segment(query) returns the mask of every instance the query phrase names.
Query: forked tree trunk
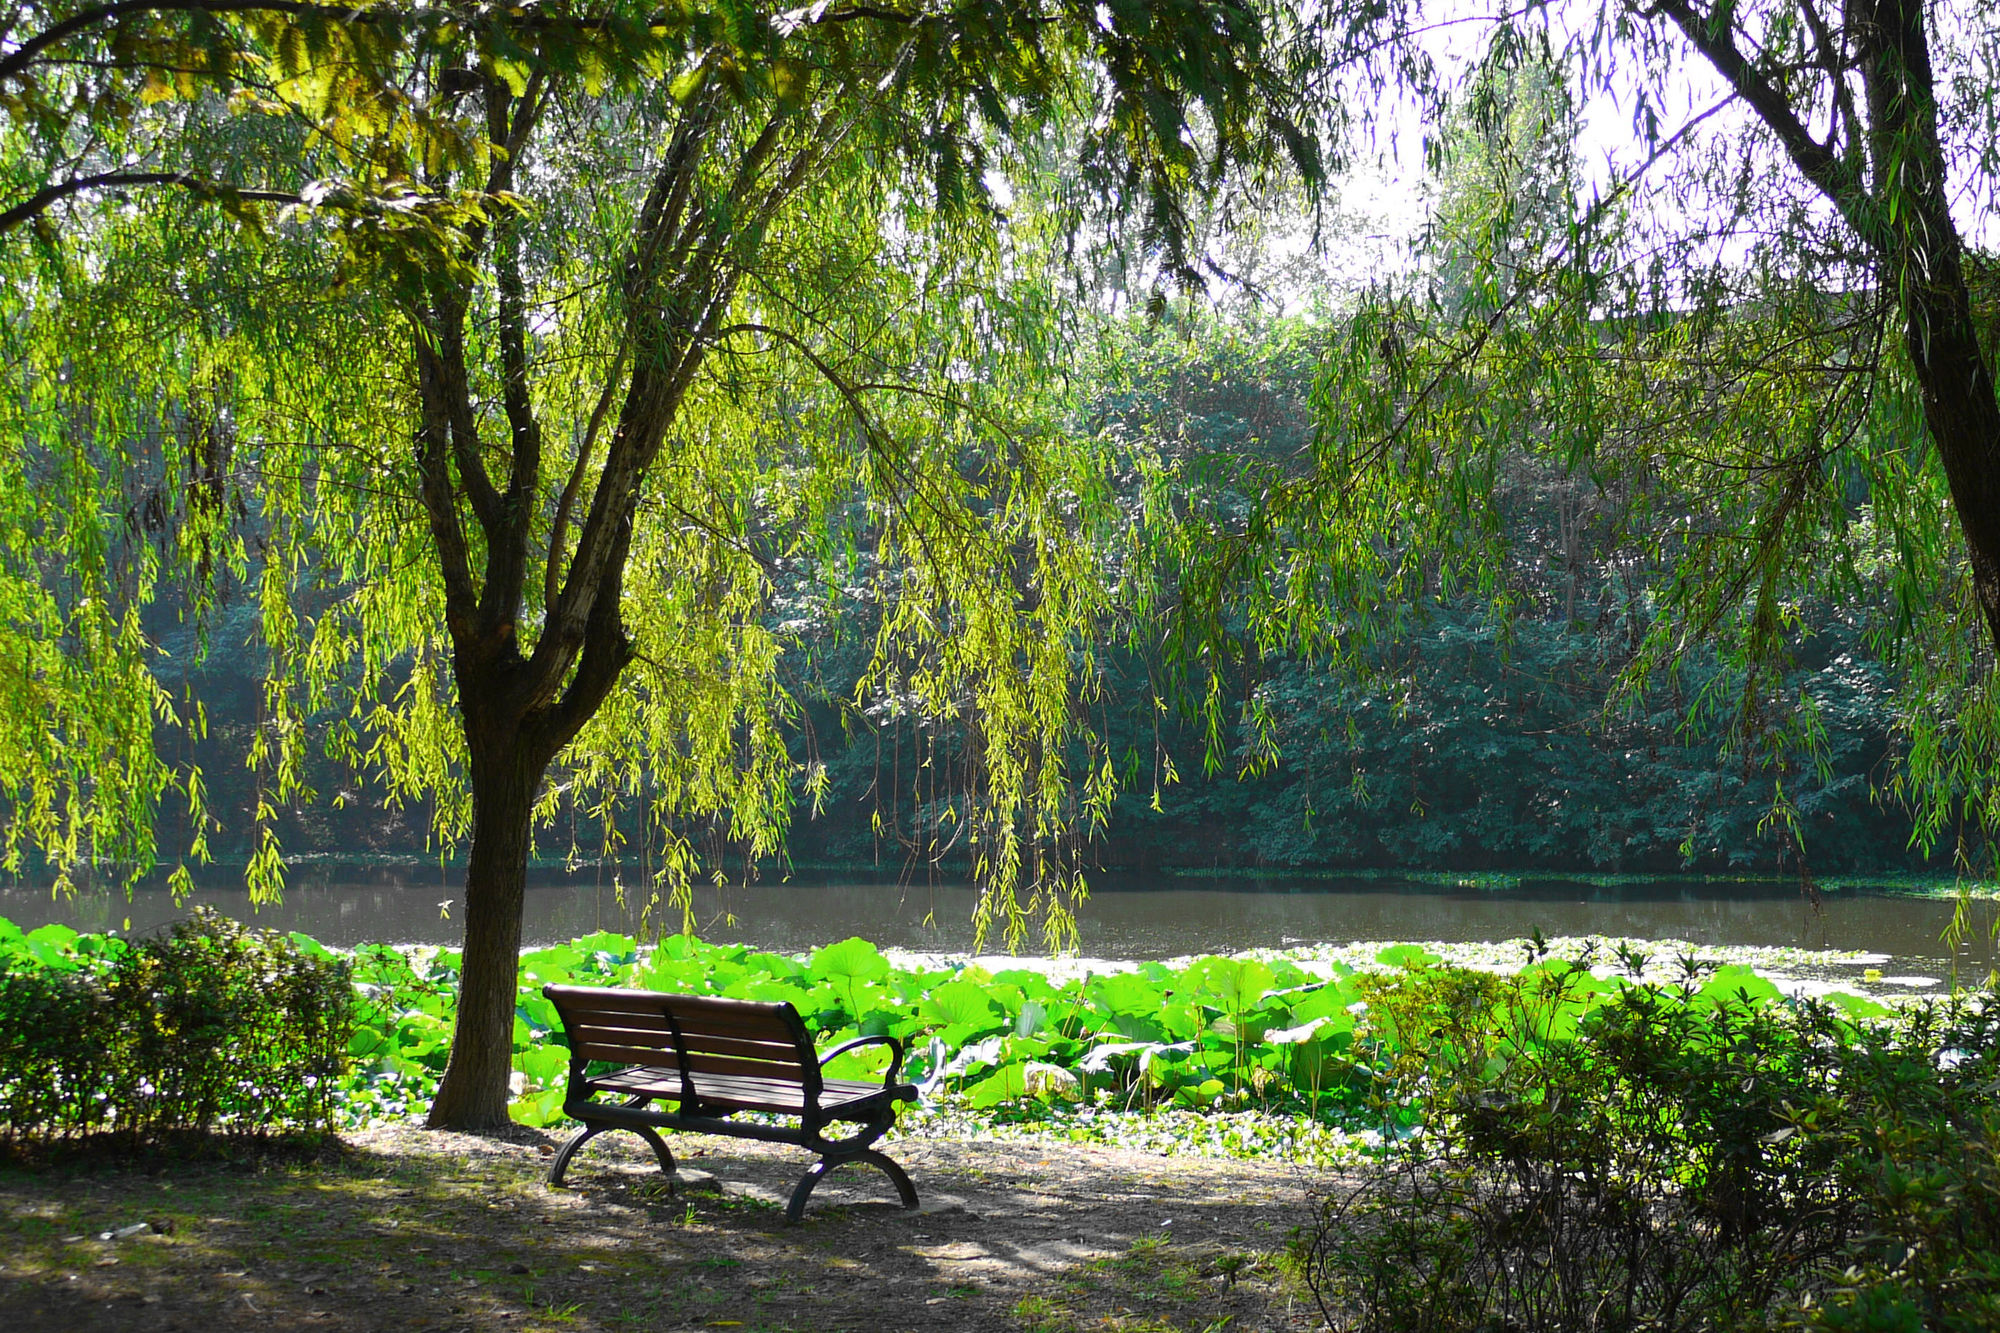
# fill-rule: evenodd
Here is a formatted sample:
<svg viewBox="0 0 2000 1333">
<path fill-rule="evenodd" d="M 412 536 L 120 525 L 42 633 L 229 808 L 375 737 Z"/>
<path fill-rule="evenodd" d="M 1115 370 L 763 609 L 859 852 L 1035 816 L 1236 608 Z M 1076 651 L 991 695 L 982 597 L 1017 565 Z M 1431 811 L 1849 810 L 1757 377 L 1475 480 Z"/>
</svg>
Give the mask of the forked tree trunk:
<svg viewBox="0 0 2000 1333">
<path fill-rule="evenodd" d="M 522 741 L 518 722 L 481 716 L 476 709 L 465 713 L 471 757 L 473 824 L 463 903 L 464 940 L 458 1013 L 448 1066 L 428 1117 L 428 1126 L 477 1131 L 507 1126 L 526 867 L 531 840 L 532 807 L 547 761 Z"/>
</svg>

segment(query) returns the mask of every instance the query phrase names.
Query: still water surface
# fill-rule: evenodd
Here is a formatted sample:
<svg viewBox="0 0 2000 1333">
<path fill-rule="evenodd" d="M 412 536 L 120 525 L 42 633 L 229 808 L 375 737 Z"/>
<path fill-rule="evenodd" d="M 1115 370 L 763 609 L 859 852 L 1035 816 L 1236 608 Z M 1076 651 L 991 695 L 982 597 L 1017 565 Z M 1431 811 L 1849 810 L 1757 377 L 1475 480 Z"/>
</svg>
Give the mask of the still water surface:
<svg viewBox="0 0 2000 1333">
<path fill-rule="evenodd" d="M 1192 881 L 1157 877 L 1105 876 L 1080 913 L 1083 953 L 1105 958 L 1142 959 L 1267 947 L 1374 940 L 1496 941 L 1520 937 L 1537 928 L 1547 935 L 1601 935 L 1733 945 L 1868 951 L 1888 956 L 1887 968 L 1937 973 L 1956 964 L 1961 976 L 1982 977 L 1995 960 L 1992 902 L 1975 903 L 1973 937 L 1954 951 L 1940 940 L 1954 913 L 1952 902 L 1850 892 L 1828 896 L 1816 914 L 1791 884 L 1683 881 L 1597 886 L 1548 880 L 1508 890 L 1479 890 L 1377 880 Z M 0 914 L 25 928 L 57 920 L 81 930 L 150 929 L 179 918 L 197 901 L 257 925 L 302 931 L 337 947 L 372 941 L 455 944 L 459 939 L 457 872 L 296 877 L 280 906 L 255 910 L 242 890 L 204 889 L 179 908 L 161 886 L 53 900 L 45 889 L 0 887 Z M 961 885 L 797 882 L 696 890 L 696 926 L 705 937 L 793 953 L 853 934 L 905 949 L 959 953 L 971 949 L 974 891 Z M 646 894 L 640 889 L 621 894 L 608 874 L 536 879 L 527 893 L 526 941 L 537 946 L 604 929 L 638 933 Z"/>
</svg>

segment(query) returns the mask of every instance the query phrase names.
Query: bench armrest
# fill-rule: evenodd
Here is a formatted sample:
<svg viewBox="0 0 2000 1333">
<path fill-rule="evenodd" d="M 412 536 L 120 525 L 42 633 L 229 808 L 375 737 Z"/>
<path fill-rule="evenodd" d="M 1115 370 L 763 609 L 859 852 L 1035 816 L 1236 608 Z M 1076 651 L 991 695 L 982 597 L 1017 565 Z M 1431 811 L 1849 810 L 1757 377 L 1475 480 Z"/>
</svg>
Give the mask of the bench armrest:
<svg viewBox="0 0 2000 1333">
<path fill-rule="evenodd" d="M 836 1057 L 862 1047 L 878 1044 L 887 1044 L 891 1049 L 892 1057 L 884 1076 L 884 1087 L 894 1085 L 904 1054 L 903 1043 L 895 1037 L 884 1035 L 862 1036 L 849 1041 L 818 1057 L 821 1068 Z"/>
</svg>

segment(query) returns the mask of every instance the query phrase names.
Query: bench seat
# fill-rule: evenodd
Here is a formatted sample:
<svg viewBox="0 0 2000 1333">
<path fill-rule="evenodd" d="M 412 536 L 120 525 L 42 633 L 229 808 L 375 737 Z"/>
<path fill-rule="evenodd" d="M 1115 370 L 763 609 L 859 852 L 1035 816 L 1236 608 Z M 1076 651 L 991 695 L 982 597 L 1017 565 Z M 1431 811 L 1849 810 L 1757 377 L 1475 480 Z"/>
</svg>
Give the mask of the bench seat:
<svg viewBox="0 0 2000 1333">
<path fill-rule="evenodd" d="M 710 1113 L 725 1109 L 803 1115 L 806 1109 L 806 1096 L 799 1084 L 759 1076 L 695 1073 L 692 1080 L 701 1106 Z M 684 1088 L 679 1070 L 630 1066 L 610 1074 L 589 1077 L 586 1084 L 596 1091 L 627 1095 L 642 1093 L 651 1098 L 678 1101 Z M 878 1084 L 851 1080 L 823 1079 L 817 1105 L 820 1112 L 831 1119 L 849 1119 L 856 1112 L 872 1112 L 896 1091 Z"/>
<path fill-rule="evenodd" d="M 823 1055 L 817 1053 L 794 1006 L 626 989 L 548 986 L 543 989 L 558 1011 L 572 1055 L 563 1111 L 584 1125 L 557 1153 L 548 1182 L 559 1186 L 571 1158 L 592 1136 L 610 1129 L 629 1129 L 647 1140 L 671 1180 L 676 1173 L 672 1155 L 656 1130 L 669 1128 L 796 1144 L 820 1155 L 795 1188 L 785 1216 L 798 1222 L 813 1188 L 833 1167 L 863 1161 L 888 1174 L 906 1208 L 918 1207 L 916 1189 L 898 1164 L 871 1147 L 893 1124 L 896 1104 L 916 1099 L 915 1086 L 895 1080 L 904 1052 L 898 1039 L 863 1037 Z M 823 1077 L 822 1065 L 846 1051 L 876 1043 L 890 1048 L 890 1062 L 881 1083 Z M 731 1121 L 738 1112 L 764 1112 L 796 1119 L 790 1126 Z M 854 1127 L 843 1138 L 829 1139 L 823 1131 L 836 1124 Z"/>
</svg>

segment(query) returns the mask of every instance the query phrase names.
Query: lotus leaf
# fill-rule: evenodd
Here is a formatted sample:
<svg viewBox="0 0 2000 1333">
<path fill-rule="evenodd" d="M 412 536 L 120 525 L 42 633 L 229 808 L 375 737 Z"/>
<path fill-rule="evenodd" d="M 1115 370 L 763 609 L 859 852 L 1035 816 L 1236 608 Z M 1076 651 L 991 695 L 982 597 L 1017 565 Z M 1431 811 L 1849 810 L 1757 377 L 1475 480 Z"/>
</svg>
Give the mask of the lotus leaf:
<svg viewBox="0 0 2000 1333">
<path fill-rule="evenodd" d="M 1148 1045 L 1139 1055 L 1138 1072 L 1141 1080 L 1153 1086 L 1165 1086 L 1178 1080 L 1174 1076 L 1176 1068 L 1187 1061 L 1195 1051 L 1192 1042 Z"/>
<path fill-rule="evenodd" d="M 605 954 L 618 961 L 628 961 L 638 954 L 638 943 L 634 938 L 608 931 L 600 931 L 571 941 L 572 947 L 584 954 Z"/>
<path fill-rule="evenodd" d="M 1825 1001 L 1851 1018 L 1866 1019 L 1882 1019 L 1894 1016 L 1895 1010 L 1874 1000 L 1841 992 L 1832 992 L 1822 997 Z"/>
<path fill-rule="evenodd" d="M 1755 1002 L 1782 999 L 1782 993 L 1776 985 L 1747 966 L 1728 965 L 1718 968 L 1699 993 L 1699 999 L 1709 1003 L 1736 1002 L 1740 1000 Z"/>
<path fill-rule="evenodd" d="M 1275 978 L 1271 970 L 1256 960 L 1211 957 L 1196 960 L 1182 976 L 1182 988 L 1193 998 L 1198 998 L 1232 1012 L 1240 1012 L 1257 1004 L 1271 988 Z"/>
<path fill-rule="evenodd" d="M 1007 969 L 993 975 L 994 984 L 1009 986 L 1019 990 L 1025 997 L 1045 1001 L 1058 995 L 1059 991 L 1042 973 L 1027 969 Z"/>
<path fill-rule="evenodd" d="M 1022 1062 L 1002 1066 L 969 1090 L 967 1099 L 971 1105 L 981 1108 L 991 1108 L 1007 1101 L 1020 1099 L 1028 1095 L 1027 1066 Z"/>
<path fill-rule="evenodd" d="M 554 1087 L 530 1094 L 515 1101 L 509 1108 L 511 1118 L 518 1123 L 534 1128 L 544 1127 L 564 1118 L 562 1109 L 566 1094 L 562 1087 Z"/>
<path fill-rule="evenodd" d="M 796 978 L 806 976 L 806 967 L 796 960 L 771 952 L 752 952 L 743 959 L 745 970 L 751 974 L 762 973 L 774 978 Z"/>
<path fill-rule="evenodd" d="M 1115 1061 L 1153 1048 L 1156 1043 L 1140 1042 L 1112 1042 L 1097 1045 L 1091 1048 L 1079 1064 L 1079 1068 L 1088 1073 L 1103 1073 L 1112 1069 Z"/>
<path fill-rule="evenodd" d="M 852 937 L 820 949 L 811 956 L 807 968 L 814 977 L 845 982 L 860 981 L 881 981 L 889 975 L 890 964 L 873 943 L 857 937 Z"/>
<path fill-rule="evenodd" d="M 1081 1101 L 1084 1095 L 1083 1081 L 1074 1073 L 1057 1065 L 1041 1061 L 1030 1061 L 1025 1064 L 1023 1078 L 1025 1093 L 1039 1098 Z"/>
<path fill-rule="evenodd" d="M 1155 984 L 1136 974 L 1116 974 L 1089 979 L 1085 992 L 1094 1006 L 1110 1021 L 1115 1030 L 1135 1040 L 1156 1042 L 1164 1039 L 1167 1031 L 1160 1018 L 1163 1000 Z"/>
<path fill-rule="evenodd" d="M 1298 1026 L 1265 1032 L 1263 1040 L 1271 1045 L 1289 1045 L 1309 1041 L 1325 1026 L 1331 1021 L 1327 1015 L 1312 1018 Z"/>
<path fill-rule="evenodd" d="M 1375 961 L 1383 966 L 1413 970 L 1436 965 L 1443 960 L 1416 944 L 1399 944 L 1384 948 L 1377 953 Z"/>
<path fill-rule="evenodd" d="M 1001 1006 L 991 999 L 984 988 L 968 981 L 951 981 L 934 988 L 921 1004 L 924 1016 L 944 1025 L 991 1026 L 1004 1021 L 1005 1014 Z"/>
<path fill-rule="evenodd" d="M 1022 1005 L 1014 1020 L 1014 1031 L 1017 1036 L 1032 1036 L 1043 1030 L 1047 1017 L 1047 1009 L 1038 1001 L 1029 1000 Z"/>
<path fill-rule="evenodd" d="M 565 1078 L 569 1063 L 569 1050 L 559 1045 L 549 1044 L 538 1046 L 517 1054 L 514 1060 L 514 1068 L 523 1074 L 532 1085 L 546 1087 L 560 1084 Z"/>
</svg>

